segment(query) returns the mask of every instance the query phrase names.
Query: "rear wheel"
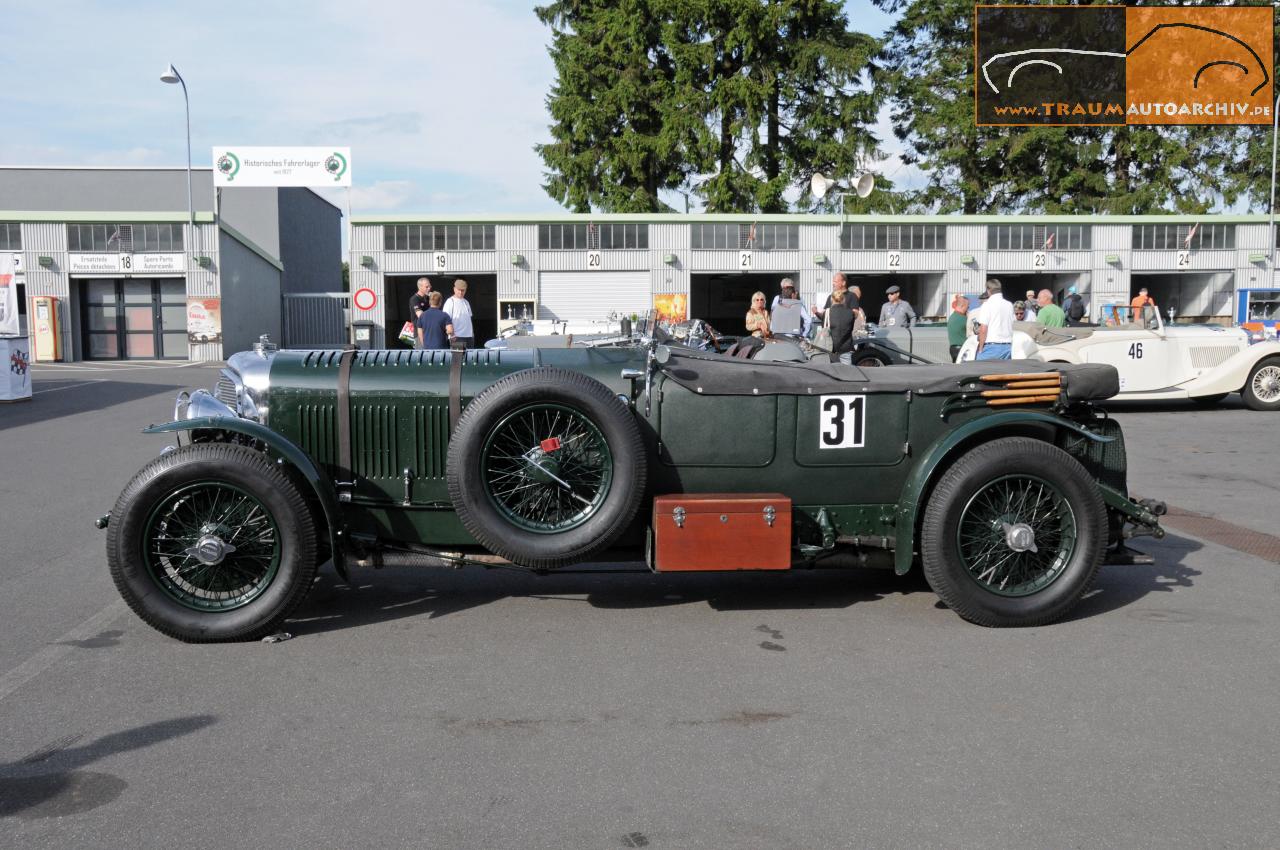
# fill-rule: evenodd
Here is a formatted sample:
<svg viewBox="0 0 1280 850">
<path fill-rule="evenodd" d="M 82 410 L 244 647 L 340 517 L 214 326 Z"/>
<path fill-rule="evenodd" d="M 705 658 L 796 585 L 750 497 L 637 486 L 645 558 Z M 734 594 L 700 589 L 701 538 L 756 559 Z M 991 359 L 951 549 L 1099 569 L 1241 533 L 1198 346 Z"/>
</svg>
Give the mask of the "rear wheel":
<svg viewBox="0 0 1280 850">
<path fill-rule="evenodd" d="M 853 362 L 857 366 L 863 368 L 874 368 L 888 365 L 886 361 L 881 357 L 873 354 L 857 354 Z"/>
<path fill-rule="evenodd" d="M 1028 438 L 1007 438 L 984 444 L 964 455 L 945 473 L 932 494 L 923 520 L 921 549 L 926 578 L 942 600 L 966 620 L 985 626 L 1031 626 L 1050 622 L 1063 616 L 1087 590 L 1102 560 L 1107 534 L 1105 507 L 1089 474 L 1073 457 L 1051 444 Z"/>
<path fill-rule="evenodd" d="M 1243 400 L 1247 406 L 1254 410 L 1269 411 L 1280 410 L 1280 357 L 1269 357 L 1257 363 L 1250 372 L 1242 393 Z"/>
<path fill-rule="evenodd" d="M 303 599 L 317 570 L 314 524 L 302 493 L 284 471 L 260 453 L 241 446 L 205 443 L 186 447 L 153 460 L 136 475 L 117 500 L 108 529 L 107 554 L 112 578 L 125 601 L 145 622 L 167 635 L 192 643 L 258 638 L 274 629 Z"/>
</svg>

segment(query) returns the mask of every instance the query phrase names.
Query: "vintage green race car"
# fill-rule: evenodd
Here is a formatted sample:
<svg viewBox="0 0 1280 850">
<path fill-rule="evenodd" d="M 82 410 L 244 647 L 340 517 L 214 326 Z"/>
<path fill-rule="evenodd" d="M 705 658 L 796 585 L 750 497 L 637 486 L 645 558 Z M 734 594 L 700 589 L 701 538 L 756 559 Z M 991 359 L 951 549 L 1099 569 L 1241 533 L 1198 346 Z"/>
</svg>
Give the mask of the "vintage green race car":
<svg viewBox="0 0 1280 850">
<path fill-rule="evenodd" d="M 521 567 L 545 572 L 579 562 L 628 557 L 655 571 L 884 566 L 905 574 L 917 561 L 940 598 L 966 620 L 989 626 L 1035 625 L 1058 619 L 1078 601 L 1102 564 L 1146 558 L 1123 544 L 1136 533 L 1160 536 L 1161 503 L 1129 498 L 1122 430 L 1094 404 L 1117 391 L 1116 371 L 1109 366 L 1017 362 L 868 368 L 814 361 L 766 363 L 646 342 L 630 348 L 442 351 L 276 351 L 267 343 L 231 357 L 214 390 L 180 394 L 173 422 L 145 429 L 180 438 L 135 476 L 103 519 L 111 576 L 139 617 L 166 634 L 187 641 L 249 639 L 276 629 L 308 592 L 318 568 L 331 559 L 338 572 L 388 565 Z"/>
</svg>

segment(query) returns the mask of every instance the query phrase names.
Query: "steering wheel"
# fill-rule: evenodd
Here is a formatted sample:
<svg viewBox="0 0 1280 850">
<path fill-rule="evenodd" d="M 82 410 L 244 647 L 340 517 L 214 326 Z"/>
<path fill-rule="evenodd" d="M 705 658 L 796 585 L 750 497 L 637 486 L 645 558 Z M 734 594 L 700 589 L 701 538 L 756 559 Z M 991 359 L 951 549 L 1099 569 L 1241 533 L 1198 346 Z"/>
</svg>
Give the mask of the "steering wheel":
<svg viewBox="0 0 1280 850">
<path fill-rule="evenodd" d="M 721 347 L 720 336 L 713 326 L 704 320 L 701 320 L 701 329 L 705 338 L 709 341 L 712 350 L 717 352 L 721 351 Z"/>
</svg>

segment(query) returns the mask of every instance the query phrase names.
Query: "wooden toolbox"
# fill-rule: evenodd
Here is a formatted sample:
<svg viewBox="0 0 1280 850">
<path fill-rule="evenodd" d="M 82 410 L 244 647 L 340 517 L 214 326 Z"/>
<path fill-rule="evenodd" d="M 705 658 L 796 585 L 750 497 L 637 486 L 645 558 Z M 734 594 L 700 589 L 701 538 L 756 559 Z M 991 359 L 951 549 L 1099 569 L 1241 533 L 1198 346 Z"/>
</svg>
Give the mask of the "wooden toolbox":
<svg viewBox="0 0 1280 850">
<path fill-rule="evenodd" d="M 777 493 L 747 494 L 702 493 L 661 496 L 654 499 L 653 531 L 654 535 L 654 567 L 658 572 L 736 570 L 785 570 L 791 567 L 792 504 L 788 497 Z"/>
</svg>

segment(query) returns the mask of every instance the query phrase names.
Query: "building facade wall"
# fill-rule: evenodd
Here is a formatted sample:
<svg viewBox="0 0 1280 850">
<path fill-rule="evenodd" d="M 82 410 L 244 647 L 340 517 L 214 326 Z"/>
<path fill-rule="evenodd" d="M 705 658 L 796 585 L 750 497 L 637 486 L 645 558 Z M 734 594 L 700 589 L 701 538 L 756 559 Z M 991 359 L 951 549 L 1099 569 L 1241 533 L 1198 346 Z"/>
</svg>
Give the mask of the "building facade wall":
<svg viewBox="0 0 1280 850">
<path fill-rule="evenodd" d="M 183 278 L 187 298 L 220 298 L 224 336 L 231 351 L 265 331 L 279 339 L 282 285 L 291 285 L 304 292 L 341 291 L 341 211 L 308 189 L 238 188 L 222 190 L 215 201 L 211 168 L 191 169 L 191 199 L 196 225 L 188 224 L 188 173 L 186 168 L 140 168 L 0 167 L 0 221 L 20 224 L 22 269 L 19 279 L 25 298 L 47 295 L 57 298 L 63 360 L 83 359 L 80 317 L 80 282 L 88 278 Z M 74 273 L 67 229 L 76 224 L 134 225 L 134 249 L 113 247 L 102 254 L 120 257 L 93 274 Z M 184 236 L 181 251 L 140 246 L 138 225 L 157 224 L 180 225 Z M 195 360 L 221 359 L 225 347 L 212 342 L 189 344 L 186 356 Z M 147 260 L 167 270 L 148 273 L 141 270 Z M 283 251 L 293 264 L 281 273 Z M 148 252 L 169 255 L 147 257 Z"/>
<path fill-rule="evenodd" d="M 282 337 L 281 271 L 226 232 L 221 235 L 219 280 L 221 284 L 222 326 L 222 349 L 225 354 L 246 350 L 265 333 L 278 342 Z"/>
<path fill-rule="evenodd" d="M 282 287 L 285 294 L 342 292 L 341 265 L 341 211 L 308 189 L 281 188 L 278 192 L 278 257 L 283 265 Z M 264 249 L 270 252 L 268 244 L 260 243 Z"/>
<path fill-rule="evenodd" d="M 539 274 L 586 269 L 586 250 L 540 250 L 538 243 L 538 223 L 645 221 L 648 225 L 648 250 L 603 250 L 601 272 L 649 270 L 653 295 L 690 294 L 696 276 L 741 272 L 741 256 L 737 250 L 694 250 L 690 239 L 694 222 L 786 222 L 798 225 L 798 249 L 751 251 L 752 273 L 796 277 L 801 297 L 809 303 L 826 295 L 834 271 L 882 278 L 896 274 L 915 282 L 932 314 L 944 312 L 953 294 L 979 291 L 989 276 L 1009 276 L 1028 289 L 1048 288 L 1058 296 L 1072 285 L 1087 298 L 1093 319 L 1100 317 L 1102 304 L 1128 300 L 1143 275 L 1197 275 L 1202 284 L 1163 278 L 1166 291 L 1190 291 L 1180 315 L 1211 321 L 1229 321 L 1239 289 L 1279 286 L 1266 255 L 1270 231 L 1263 216 L 1141 217 L 927 216 L 882 217 L 657 215 L 650 217 L 594 215 L 554 215 L 495 222 L 495 251 L 449 253 L 447 263 L 498 271 L 499 300 L 537 301 Z M 352 283 L 382 291 L 385 275 L 422 270 L 432 255 L 384 250 L 383 225 L 411 223 L 428 224 L 475 223 L 481 219 L 396 217 L 392 222 L 358 216 L 352 230 Z M 891 268 L 889 250 L 843 250 L 840 244 L 841 224 L 928 224 L 945 226 L 945 246 L 934 250 L 902 250 Z M 1179 266 L 1180 250 L 1135 250 L 1135 228 L 1145 223 L 1190 223 L 1230 223 L 1235 229 L 1235 248 L 1191 251 Z M 989 228 L 1000 224 L 1089 226 L 1090 242 L 1079 249 L 1045 251 L 1044 266 L 1037 267 L 1035 250 L 997 250 L 989 247 Z M 373 264 L 354 272 L 363 255 Z"/>
</svg>

